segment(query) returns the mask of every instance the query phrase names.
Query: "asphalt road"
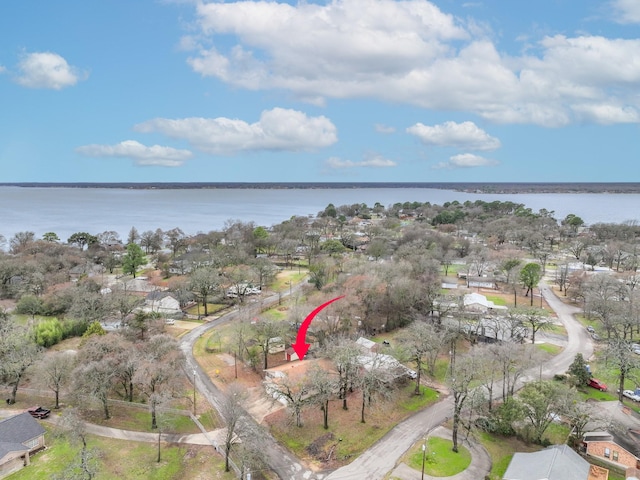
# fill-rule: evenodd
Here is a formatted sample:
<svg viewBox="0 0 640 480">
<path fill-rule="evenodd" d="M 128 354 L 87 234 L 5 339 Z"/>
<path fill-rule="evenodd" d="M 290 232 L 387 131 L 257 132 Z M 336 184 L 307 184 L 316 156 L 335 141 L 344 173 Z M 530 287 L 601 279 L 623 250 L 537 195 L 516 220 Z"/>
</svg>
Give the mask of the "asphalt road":
<svg viewBox="0 0 640 480">
<path fill-rule="evenodd" d="M 226 314 L 215 320 L 201 325 L 191 330 L 180 339 L 180 346 L 186 358 L 186 370 L 188 378 L 193 378 L 195 373 L 197 387 L 201 395 L 205 397 L 212 407 L 219 411 L 224 399 L 224 393 L 218 389 L 208 376 L 200 367 L 193 355 L 193 347 L 198 338 L 210 330 L 238 318 L 240 313 L 236 310 Z M 302 463 L 271 436 L 266 433 L 262 445 L 266 462 L 273 471 L 283 480 L 321 480 L 325 475 L 317 475 L 312 471 L 305 468 Z M 278 302 L 280 296 L 275 294 L 258 302 L 246 305 L 243 314 L 250 316 L 259 314 L 262 306 Z M 254 422 L 247 413 L 245 421 Z M 301 287 L 295 286 L 292 293 Z M 286 292 L 282 297 L 288 296 Z"/>
<path fill-rule="evenodd" d="M 397 464 L 404 453 L 414 444 L 429 434 L 433 429 L 447 420 L 453 414 L 453 402 L 451 398 L 444 398 L 443 400 L 403 421 L 378 442 L 350 464 L 335 471 L 328 476 L 326 480 L 353 480 L 365 478 L 371 480 L 383 479 Z M 550 378 L 558 372 L 564 373 L 573 361 L 575 356 L 579 351 L 587 360 L 593 353 L 593 342 L 586 330 L 573 316 L 580 309 L 565 305 L 543 281 L 541 285 L 544 299 L 556 313 L 560 322 L 564 325 L 567 331 L 568 341 L 565 349 L 542 366 L 530 370 L 522 378 L 522 383 L 540 378 Z M 499 385 L 496 390 L 501 390 Z"/>
<path fill-rule="evenodd" d="M 373 480 L 382 479 L 395 468 L 403 454 L 415 443 L 429 434 L 432 430 L 446 421 L 453 411 L 453 402 L 449 397 L 444 398 L 430 407 L 419 412 L 400 423 L 350 464 L 330 473 L 317 473 L 305 468 L 299 460 L 269 436 L 264 441 L 264 451 L 267 463 L 282 480 Z M 582 353 L 586 360 L 593 355 L 593 341 L 581 324 L 572 316 L 580 309 L 566 305 L 542 281 L 541 286 L 543 295 L 547 303 L 556 313 L 560 322 L 566 327 L 568 339 L 567 345 L 562 352 L 543 365 L 530 370 L 522 379 L 522 383 L 540 378 L 550 378 L 557 373 L 566 371 L 577 353 Z M 198 389 L 214 408 L 218 409 L 224 395 L 200 368 L 192 354 L 193 346 L 197 338 L 213 328 L 237 318 L 238 312 L 231 312 L 214 321 L 201 325 L 182 337 L 181 346 L 187 360 L 187 372 L 191 376 L 195 370 Z M 277 295 L 262 301 L 262 303 L 274 302 L 278 300 Z M 258 313 L 260 305 L 254 307 Z"/>
</svg>

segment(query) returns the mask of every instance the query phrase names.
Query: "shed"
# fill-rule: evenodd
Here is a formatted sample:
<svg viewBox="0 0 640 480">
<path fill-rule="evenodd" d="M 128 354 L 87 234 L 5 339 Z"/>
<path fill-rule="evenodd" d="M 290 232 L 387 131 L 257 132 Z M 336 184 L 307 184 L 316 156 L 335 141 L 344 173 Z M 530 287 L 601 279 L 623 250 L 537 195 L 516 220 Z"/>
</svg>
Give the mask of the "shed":
<svg viewBox="0 0 640 480">
<path fill-rule="evenodd" d="M 292 347 L 290 347 L 285 350 L 285 360 L 289 362 L 295 361 L 299 359 L 298 355 Z"/>
</svg>

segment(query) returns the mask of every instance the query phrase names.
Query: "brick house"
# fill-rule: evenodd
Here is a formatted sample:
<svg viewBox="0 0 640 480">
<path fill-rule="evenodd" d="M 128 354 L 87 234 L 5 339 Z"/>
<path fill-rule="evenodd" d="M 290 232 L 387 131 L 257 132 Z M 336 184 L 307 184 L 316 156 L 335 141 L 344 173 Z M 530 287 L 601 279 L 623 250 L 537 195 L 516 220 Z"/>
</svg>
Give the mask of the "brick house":
<svg viewBox="0 0 640 480">
<path fill-rule="evenodd" d="M 45 448 L 45 443 L 44 436 L 45 430 L 29 413 L 25 412 L 4 420 L 0 422 L 0 478 L 4 478 L 28 465 L 30 455 L 39 450 Z"/>
<path fill-rule="evenodd" d="M 584 434 L 582 442 L 582 451 L 588 455 L 601 460 L 604 462 L 617 466 L 624 470 L 627 468 L 640 468 L 640 459 L 635 455 L 614 441 L 613 436 L 607 432 L 588 432 Z"/>
</svg>

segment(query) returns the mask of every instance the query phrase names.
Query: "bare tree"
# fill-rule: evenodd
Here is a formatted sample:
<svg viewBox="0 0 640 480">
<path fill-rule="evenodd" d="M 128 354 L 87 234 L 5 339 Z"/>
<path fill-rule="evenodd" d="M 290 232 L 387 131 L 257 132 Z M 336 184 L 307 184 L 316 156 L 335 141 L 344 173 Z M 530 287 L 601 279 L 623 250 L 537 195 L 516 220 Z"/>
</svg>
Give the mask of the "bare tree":
<svg viewBox="0 0 640 480">
<path fill-rule="evenodd" d="M 424 369 L 424 365 L 427 361 L 428 354 L 433 350 L 438 353 L 441 346 L 437 339 L 442 338 L 438 333 L 433 325 L 429 324 L 424 321 L 416 320 L 404 331 L 401 337 L 401 341 L 405 347 L 409 358 L 416 363 L 416 371 L 417 375 L 415 389 L 414 393 L 417 395 L 421 394 L 420 386 L 422 373 Z M 432 373 L 434 367 L 429 361 L 429 368 Z"/>
<path fill-rule="evenodd" d="M 202 303 L 204 310 L 204 317 L 208 316 L 208 308 L 207 299 L 220 289 L 220 278 L 221 274 L 217 269 L 210 267 L 201 267 L 203 268 L 198 268 L 191 273 L 189 285 L 191 290 Z"/>
<path fill-rule="evenodd" d="M 606 357 L 618 371 L 618 398 L 621 403 L 623 399 L 622 391 L 623 393 L 625 382 L 629 374 L 636 368 L 640 367 L 640 362 L 637 358 L 637 355 L 632 351 L 631 343 L 619 338 L 610 339 L 606 348 Z"/>
<path fill-rule="evenodd" d="M 112 308 L 119 313 L 121 325 L 124 325 L 127 317 L 134 311 L 144 303 L 143 299 L 123 289 L 117 288 L 109 295 L 108 299 L 109 299 L 111 308 Z"/>
<path fill-rule="evenodd" d="M 448 382 L 453 398 L 454 404 L 452 433 L 453 451 L 458 453 L 458 433 L 461 420 L 461 415 L 463 407 L 471 392 L 471 385 L 478 377 L 477 359 L 474 357 L 473 352 L 468 353 L 470 354 L 459 357 L 451 371 Z"/>
<path fill-rule="evenodd" d="M 268 390 L 273 396 L 275 400 L 281 399 L 285 400 L 289 409 L 291 409 L 297 427 L 302 427 L 301 415 L 303 408 L 310 403 L 310 395 L 312 388 L 312 383 L 308 377 L 304 377 L 293 379 L 286 375 L 285 377 L 269 383 Z"/>
<path fill-rule="evenodd" d="M 535 336 L 538 331 L 547 330 L 553 326 L 553 323 L 546 310 L 533 307 L 519 310 L 516 314 L 521 317 L 523 324 L 527 325 L 528 329 L 531 333 L 531 343 L 535 344 Z"/>
<path fill-rule="evenodd" d="M 176 395 L 179 389 L 178 383 L 184 360 L 183 355 L 176 340 L 168 335 L 161 334 L 153 336 L 144 344 L 140 362 L 136 370 L 133 380 L 147 399 L 151 415 L 151 429 L 157 429 L 157 407 Z"/>
<path fill-rule="evenodd" d="M 388 398 L 390 395 L 389 387 L 395 379 L 394 374 L 389 365 L 385 365 L 381 355 L 375 355 L 368 358 L 359 373 L 357 380 L 358 387 L 360 388 L 362 397 L 361 410 L 361 423 L 365 423 L 365 409 L 367 405 L 371 405 L 375 398 Z"/>
<path fill-rule="evenodd" d="M 58 425 L 59 430 L 57 434 L 66 436 L 71 444 L 76 444 L 80 443 L 81 447 L 77 458 L 70 462 L 61 474 L 52 476 L 53 480 L 91 480 L 98 474 L 99 468 L 97 461 L 98 451 L 88 447 L 88 434 L 86 430 L 84 421 L 82 420 L 78 411 L 74 408 L 66 408 Z"/>
<path fill-rule="evenodd" d="M 265 371 L 268 367 L 268 356 L 274 339 L 281 337 L 283 334 L 283 327 L 281 323 L 270 321 L 258 321 L 253 327 L 253 335 L 257 342 L 263 353 L 263 368 Z"/>
<path fill-rule="evenodd" d="M 35 343 L 28 331 L 15 327 L 9 330 L 9 335 L 0 339 L 0 377 L 4 377 L 5 381 L 12 386 L 10 397 L 7 401 L 11 404 L 15 403 L 18 389 L 27 369 L 36 363 L 42 355 L 42 348 Z"/>
<path fill-rule="evenodd" d="M 359 368 L 358 356 L 360 355 L 360 351 L 357 345 L 353 342 L 344 338 L 337 341 L 328 349 L 327 354 L 334 364 L 338 373 L 338 383 L 339 397 L 343 402 L 342 409 L 348 410 L 347 398 L 349 391 L 351 391 L 356 380 L 357 372 Z"/>
<path fill-rule="evenodd" d="M 75 362 L 74 354 L 67 351 L 62 351 L 58 352 L 53 352 L 50 356 L 40 363 L 38 371 L 38 376 L 41 382 L 48 388 L 54 392 L 55 396 L 55 409 L 59 409 L 59 399 L 61 390 L 68 384 L 71 379 L 71 375 Z"/>
<path fill-rule="evenodd" d="M 115 363 L 112 358 L 107 357 L 97 361 L 92 361 L 88 363 L 82 363 L 74 370 L 75 388 L 76 393 L 89 396 L 97 400 L 101 403 L 103 410 L 105 419 L 109 419 L 111 415 L 109 409 L 109 394 L 112 389 L 112 385 L 117 372 Z"/>
<path fill-rule="evenodd" d="M 336 378 L 327 371 L 316 365 L 309 371 L 309 377 L 311 385 L 311 389 L 312 395 L 310 399 L 311 403 L 318 405 L 323 413 L 323 427 L 325 430 L 329 428 L 328 422 L 329 404 L 330 399 L 336 394 L 337 386 Z"/>
<path fill-rule="evenodd" d="M 220 407 L 220 414 L 226 426 L 226 431 L 224 439 L 225 463 L 225 472 L 230 472 L 230 455 L 236 439 L 237 434 L 245 422 L 246 412 L 243 407 L 243 403 L 246 398 L 246 391 L 238 384 L 233 384 L 227 389 Z"/>
</svg>

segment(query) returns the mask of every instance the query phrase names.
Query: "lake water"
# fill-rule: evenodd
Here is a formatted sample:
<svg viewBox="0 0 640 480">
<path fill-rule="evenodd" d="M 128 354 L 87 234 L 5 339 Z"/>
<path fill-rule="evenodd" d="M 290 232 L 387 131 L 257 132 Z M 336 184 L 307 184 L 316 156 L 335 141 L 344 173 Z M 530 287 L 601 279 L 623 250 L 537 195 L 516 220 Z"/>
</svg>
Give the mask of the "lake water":
<svg viewBox="0 0 640 480">
<path fill-rule="evenodd" d="M 428 188 L 338 188 L 316 189 L 145 189 L 0 187 L 0 233 L 8 239 L 19 231 L 33 231 L 39 239 L 44 232 L 55 231 L 63 242 L 74 232 L 84 231 L 95 234 L 108 230 L 117 231 L 124 240 L 133 225 L 141 232 L 158 228 L 167 230 L 178 227 L 188 234 L 222 229 L 227 220 L 253 221 L 258 225 L 269 227 L 296 215 L 315 215 L 330 203 L 337 206 L 362 202 L 372 207 L 377 201 L 386 207 L 398 202 L 415 201 L 443 204 L 448 201 L 500 200 L 521 203 L 536 212 L 543 208 L 554 212 L 555 219 L 563 219 L 569 212 L 578 215 L 588 224 L 603 222 L 621 222 L 640 219 L 640 194 L 562 194 L 556 193 L 534 194 L 478 194 Z"/>
</svg>

